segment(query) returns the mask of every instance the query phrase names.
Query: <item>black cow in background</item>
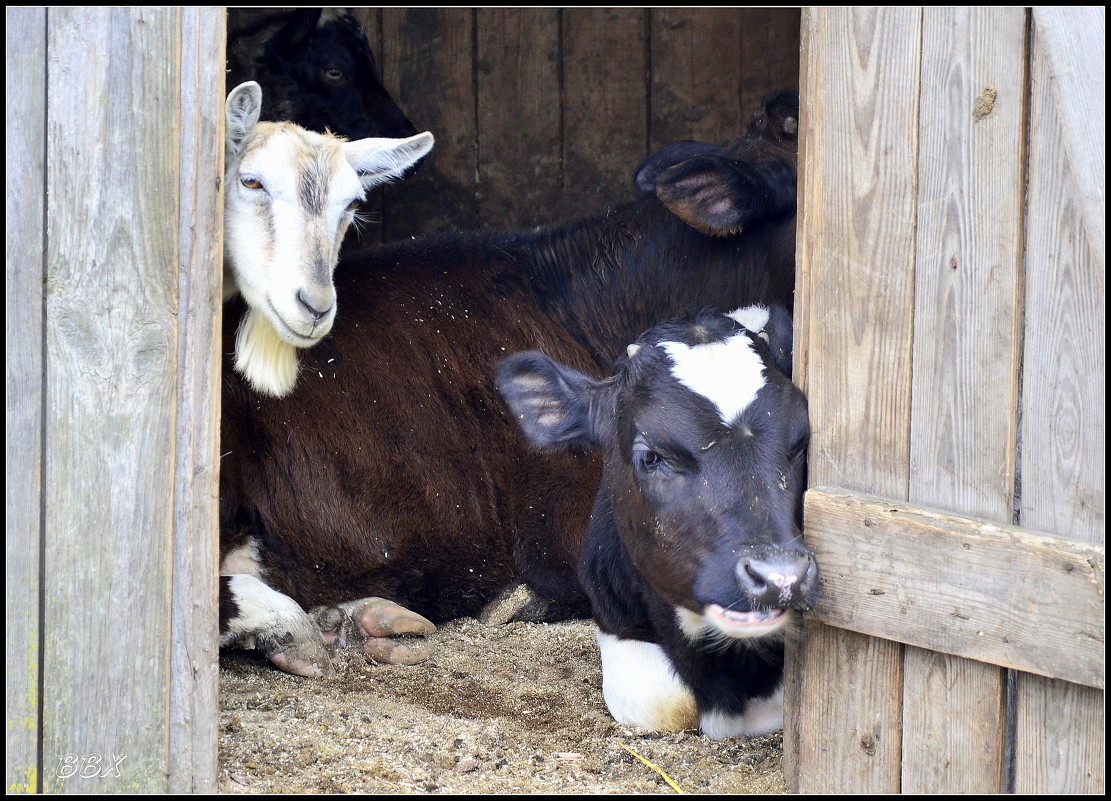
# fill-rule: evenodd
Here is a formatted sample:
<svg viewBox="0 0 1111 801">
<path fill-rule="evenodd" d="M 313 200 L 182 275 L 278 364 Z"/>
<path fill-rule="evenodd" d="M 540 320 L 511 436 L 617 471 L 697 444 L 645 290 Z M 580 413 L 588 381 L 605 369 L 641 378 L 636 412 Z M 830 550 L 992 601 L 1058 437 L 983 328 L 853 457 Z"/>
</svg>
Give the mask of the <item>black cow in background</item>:
<svg viewBox="0 0 1111 801">
<path fill-rule="evenodd" d="M 227 86 L 232 87 L 247 81 L 256 81 L 263 89 L 262 121 L 289 121 L 321 134 L 327 131 L 352 141 L 372 137 L 407 138 L 419 132 L 383 86 L 374 57 L 361 26 L 345 8 L 306 8 L 243 22 L 252 9 L 228 9 Z"/>
</svg>

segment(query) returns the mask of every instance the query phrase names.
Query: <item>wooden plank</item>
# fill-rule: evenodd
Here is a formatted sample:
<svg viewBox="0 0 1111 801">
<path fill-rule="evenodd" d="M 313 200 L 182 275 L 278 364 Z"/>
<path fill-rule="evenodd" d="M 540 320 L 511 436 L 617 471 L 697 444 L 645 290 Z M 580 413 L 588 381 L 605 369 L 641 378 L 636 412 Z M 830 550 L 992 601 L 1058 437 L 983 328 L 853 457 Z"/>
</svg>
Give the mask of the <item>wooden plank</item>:
<svg viewBox="0 0 1111 801">
<path fill-rule="evenodd" d="M 914 386 L 911 408 L 910 502 L 1001 522 L 1012 523 L 1012 493 L 1016 444 L 1022 255 L 1024 177 L 1025 14 L 1022 8 L 931 7 L 924 10 L 923 62 L 916 251 L 913 366 Z"/>
<path fill-rule="evenodd" d="M 552 220 L 573 218 L 604 209 L 633 195 L 631 175 L 647 154 L 647 59 L 646 22 L 647 10 L 635 8 L 570 8 L 563 10 L 563 92 L 564 120 L 563 185 L 559 207 L 553 210 Z"/>
<path fill-rule="evenodd" d="M 180 8 L 51 7 L 47 31 L 47 234 L 44 489 L 43 792 L 166 792 L 167 773 L 170 624 L 173 443 L 177 338 L 177 134 Z"/>
<path fill-rule="evenodd" d="M 1102 271 L 1105 265 L 1106 187 L 1106 6 L 1065 7 L 1061 6 L 1039 6 L 1031 8 L 1039 46 L 1046 52 L 1040 63 L 1048 75 L 1057 118 L 1063 132 L 1061 139 L 1069 180 L 1075 192 L 1087 239 Z"/>
<path fill-rule="evenodd" d="M 475 8 L 384 8 L 380 10 L 382 22 L 382 44 L 376 54 L 382 71 L 384 84 L 418 130 L 430 130 L 437 139 L 433 150 L 416 174 L 406 180 L 379 190 L 382 198 L 382 239 L 390 241 L 445 228 L 473 229 L 479 226 L 479 202 L 476 181 L 478 170 L 478 126 L 475 91 Z"/>
<path fill-rule="evenodd" d="M 1019 509 L 1023 525 L 1040 528 L 1062 538 L 1103 546 L 1106 526 L 1105 373 L 1106 308 L 1103 193 L 1105 185 L 1104 93 L 1092 94 L 1104 81 L 1102 65 L 1077 72 L 1077 67 L 1094 59 L 1103 65 L 1103 10 L 1098 8 L 1098 48 L 1091 40 L 1097 26 L 1087 10 L 1072 8 L 1065 15 L 1036 12 L 1034 18 L 1031 69 L 1029 180 L 1026 247 L 1026 319 L 1022 406 L 1021 499 Z M 1016 750 L 1015 791 L 1103 792 L 1105 764 L 1103 698 L 1075 687 L 1023 677 L 1016 690 L 1019 715 Z M 1077 102 L 1086 108 L 1066 108 Z"/>
<path fill-rule="evenodd" d="M 223 217 L 222 194 L 211 190 L 222 182 L 225 12 L 201 7 L 183 7 L 178 123 L 179 143 L 178 293 L 177 320 L 179 325 L 175 447 L 172 627 L 168 792 L 175 793 L 213 793 L 217 790 L 218 696 L 218 617 L 216 608 L 218 564 L 219 423 L 221 375 L 222 243 Z"/>
<path fill-rule="evenodd" d="M 726 144 L 741 133 L 751 111 L 741 108 L 742 70 L 742 55 L 738 46 L 741 34 L 741 16 L 738 8 L 677 8 L 650 8 L 651 55 L 649 144 L 652 151 L 677 140 L 690 139 Z"/>
<path fill-rule="evenodd" d="M 809 396 L 813 432 L 809 464 L 811 483 L 835 485 L 904 498 L 908 481 L 908 437 L 916 200 L 919 9 L 889 8 L 824 8 L 803 13 L 809 27 L 807 106 L 811 138 L 805 143 L 799 242 L 800 281 L 795 294 L 807 294 L 808 352 L 801 367 L 818 362 L 821 370 L 807 369 L 800 379 Z"/>
<path fill-rule="evenodd" d="M 908 496 L 910 502 L 1006 523 L 1012 518 L 1020 339 L 1021 241 L 1024 184 L 1025 60 L 1026 15 L 1023 8 L 936 8 L 923 9 L 922 70 L 919 128 L 917 240 L 916 244 L 913 373 L 910 426 L 910 482 Z M 1003 670 L 983 663 L 910 647 L 905 654 L 903 792 L 1001 792 L 1004 779 Z"/>
<path fill-rule="evenodd" d="M 800 166 L 799 276 L 796 291 L 796 326 L 805 340 L 797 355 L 795 380 L 808 393 L 813 434 L 810 449 L 810 481 L 906 498 L 908 483 L 910 401 L 919 76 L 920 8 L 827 8 L 802 10 L 803 137 Z M 846 735 L 845 714 L 855 720 L 873 710 L 886 727 L 899 726 L 898 691 L 884 695 L 884 703 L 856 697 L 831 715 L 799 696 L 788 699 L 789 722 L 784 749 L 790 751 L 788 786 L 825 792 L 898 792 L 902 746 L 890 743 L 864 760 L 858 738 Z M 817 640 L 806 639 L 788 670 L 801 672 L 800 686 L 827 687 L 840 670 L 841 647 L 833 645 L 839 636 L 855 642 L 855 635 L 842 631 Z M 887 661 L 869 667 L 882 676 L 902 676 L 902 649 L 873 642 L 874 658 Z"/>
<path fill-rule="evenodd" d="M 557 204 L 562 190 L 560 155 L 562 149 L 560 12 L 552 8 L 485 7 L 477 10 L 477 78 L 479 222 L 485 227 L 529 227 L 551 222 L 548 210 Z"/>
<path fill-rule="evenodd" d="M 1104 794 L 1106 781 L 1105 716 L 1105 691 L 1028 674 L 1019 674 L 1014 793 L 1022 794 Z"/>
<path fill-rule="evenodd" d="M 786 679 L 785 695 L 794 699 L 792 713 L 785 721 L 785 776 L 789 792 L 802 794 L 859 793 L 894 793 L 899 791 L 902 736 L 899 724 L 903 681 L 901 656 L 903 645 L 832 628 L 810 617 L 804 622 L 804 647 L 798 649 Z M 821 728 L 809 723 L 821 722 Z"/>
<path fill-rule="evenodd" d="M 6 8 L 6 162 L 7 166 L 6 225 L 6 489 L 5 544 L 6 658 L 6 784 L 8 793 L 36 793 L 39 789 L 38 757 L 39 721 L 40 617 L 39 613 L 42 479 L 42 345 L 43 331 L 42 310 L 45 174 L 44 147 L 46 8 L 10 7 Z"/>
<path fill-rule="evenodd" d="M 932 795 L 942 789 L 947 793 L 999 793 L 1004 791 L 1004 671 L 993 665 L 908 646 L 904 653 L 902 708 L 902 777 L 900 793 Z"/>
<path fill-rule="evenodd" d="M 1055 80 L 1054 52 L 1042 46 L 1039 27 L 1035 27 L 1032 63 L 1031 136 L 1029 161 L 1028 228 L 1026 240 L 1026 323 L 1023 377 L 1021 522 L 1025 525 L 1078 541 L 1103 544 L 1106 530 L 1105 370 L 1106 314 L 1105 257 L 1102 232 L 1103 219 L 1089 221 L 1069 156 L 1071 130 L 1061 119 L 1059 89 Z M 1105 124 L 1084 133 L 1102 153 L 1105 143 Z M 1087 102 L 1083 97 L 1073 97 L 1071 102 Z"/>
<path fill-rule="evenodd" d="M 1105 565 L 1103 548 L 913 506 L 896 501 L 823 488 L 811 488 L 805 498 L 806 537 L 822 571 L 821 594 L 811 616 L 833 626 L 1100 688 L 1104 683 Z"/>
</svg>

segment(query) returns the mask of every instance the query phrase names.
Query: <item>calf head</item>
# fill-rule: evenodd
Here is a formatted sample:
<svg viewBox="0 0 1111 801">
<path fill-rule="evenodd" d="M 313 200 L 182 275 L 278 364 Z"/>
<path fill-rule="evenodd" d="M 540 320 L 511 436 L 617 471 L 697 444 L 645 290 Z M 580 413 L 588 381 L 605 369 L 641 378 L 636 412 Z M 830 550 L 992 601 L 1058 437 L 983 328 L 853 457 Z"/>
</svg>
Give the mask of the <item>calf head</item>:
<svg viewBox="0 0 1111 801">
<path fill-rule="evenodd" d="M 724 315 L 707 312 L 654 327 L 631 346 L 611 377 L 601 382 L 557 363 L 538 351 L 515 354 L 498 365 L 498 389 L 527 439 L 536 447 L 598 447 L 603 455 L 604 473 L 591 522 L 591 537 L 617 535 L 631 563 L 653 592 L 675 609 L 680 627 L 689 638 L 758 638 L 780 630 L 795 611 L 810 609 L 818 587 L 816 562 L 800 536 L 809 426 L 806 399 L 787 377 L 791 323 L 786 311 L 752 307 Z"/>
<path fill-rule="evenodd" d="M 368 138 L 350 142 L 336 136 L 312 132 L 292 123 L 259 122 L 262 94 L 259 84 L 249 81 L 233 89 L 226 101 L 225 194 L 225 299 L 239 292 L 249 307 L 237 334 L 236 367 L 260 393 L 280 397 L 291 391 L 297 378 L 296 348 L 312 347 L 330 331 L 337 310 L 333 274 L 345 232 L 356 218 L 356 213 L 370 188 L 398 178 L 433 147 L 433 135 L 427 132 L 401 139 Z"/>
</svg>

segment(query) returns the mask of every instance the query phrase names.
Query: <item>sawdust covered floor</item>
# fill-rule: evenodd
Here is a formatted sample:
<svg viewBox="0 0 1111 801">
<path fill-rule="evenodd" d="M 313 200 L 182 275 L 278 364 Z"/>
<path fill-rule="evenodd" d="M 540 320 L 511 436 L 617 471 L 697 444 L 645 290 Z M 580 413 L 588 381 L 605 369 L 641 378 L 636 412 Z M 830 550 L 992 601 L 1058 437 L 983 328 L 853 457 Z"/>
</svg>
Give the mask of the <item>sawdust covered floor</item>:
<svg viewBox="0 0 1111 801">
<path fill-rule="evenodd" d="M 434 636 L 438 649 L 427 662 L 414 666 L 374 665 L 358 654 L 341 654 L 335 675 L 321 679 L 302 679 L 277 671 L 253 652 L 222 653 L 219 785 L 220 793 L 612 794 L 625 793 L 676 793 L 668 778 L 685 793 L 786 793 L 781 767 L 782 739 L 779 733 L 758 738 L 715 740 L 691 732 L 660 734 L 642 732 L 613 722 L 604 707 L 597 651 L 590 622 L 487 624 L 464 618 L 441 627 Z M 654 770 L 625 747 L 659 768 Z"/>
</svg>

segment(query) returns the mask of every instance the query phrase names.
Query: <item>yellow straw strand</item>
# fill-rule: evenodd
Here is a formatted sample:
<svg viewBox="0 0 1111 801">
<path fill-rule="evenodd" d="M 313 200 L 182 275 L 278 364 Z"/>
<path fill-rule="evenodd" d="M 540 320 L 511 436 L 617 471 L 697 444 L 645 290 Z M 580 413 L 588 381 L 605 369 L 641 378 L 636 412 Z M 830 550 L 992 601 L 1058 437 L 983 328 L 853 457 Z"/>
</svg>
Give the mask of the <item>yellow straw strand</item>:
<svg viewBox="0 0 1111 801">
<path fill-rule="evenodd" d="M 624 744 L 619 742 L 618 744 L 627 751 L 657 773 L 679 794 L 686 794 L 684 790 L 661 769 L 650 761 L 639 754 Z"/>
</svg>

